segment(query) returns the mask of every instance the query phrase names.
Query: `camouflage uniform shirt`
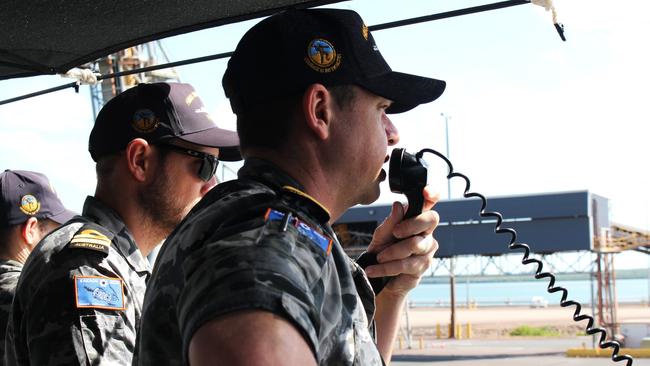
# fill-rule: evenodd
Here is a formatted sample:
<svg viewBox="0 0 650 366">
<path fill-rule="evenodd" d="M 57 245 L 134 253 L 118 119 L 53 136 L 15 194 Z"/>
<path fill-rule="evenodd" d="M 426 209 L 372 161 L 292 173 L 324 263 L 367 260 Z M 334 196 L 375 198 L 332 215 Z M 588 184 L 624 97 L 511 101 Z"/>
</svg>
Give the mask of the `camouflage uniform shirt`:
<svg viewBox="0 0 650 366">
<path fill-rule="evenodd" d="M 88 197 L 84 206 L 83 215 L 76 217 L 44 238 L 35 248 L 26 262 L 17 287 L 7 332 L 5 361 L 7 365 L 127 365 L 131 363 L 146 281 L 150 275 L 150 265 L 142 256 L 131 235 L 117 214 L 92 197 Z"/>
<path fill-rule="evenodd" d="M 297 328 L 311 347 L 315 358 L 320 365 L 383 365 L 369 328 L 374 312 L 374 294 L 361 268 L 345 254 L 329 224 L 329 214 L 322 206 L 302 191 L 299 183 L 272 165 L 259 159 L 249 159 L 240 171 L 238 180 L 222 183 L 210 191 L 167 240 L 158 257 L 145 297 L 142 323 L 134 365 L 175 365 L 188 364 L 188 347 L 194 333 L 204 324 L 221 315 L 236 311 L 254 309 L 272 312 L 286 319 Z"/>
<path fill-rule="evenodd" d="M 4 357 L 4 352 L 5 330 L 7 326 L 8 319 L 11 309 L 12 302 L 14 297 L 15 290 L 23 265 L 22 263 L 13 260 L 5 259 L 1 259 L 0 262 L 0 357 Z"/>
</svg>

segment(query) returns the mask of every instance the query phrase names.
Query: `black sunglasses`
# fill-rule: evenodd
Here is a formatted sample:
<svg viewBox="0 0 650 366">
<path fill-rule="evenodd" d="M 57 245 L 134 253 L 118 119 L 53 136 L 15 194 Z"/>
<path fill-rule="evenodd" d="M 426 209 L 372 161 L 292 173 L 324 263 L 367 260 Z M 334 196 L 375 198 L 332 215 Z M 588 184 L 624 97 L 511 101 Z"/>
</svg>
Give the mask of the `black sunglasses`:
<svg viewBox="0 0 650 366">
<path fill-rule="evenodd" d="M 206 153 L 183 147 L 171 144 L 157 144 L 158 147 L 165 149 L 171 150 L 187 155 L 203 160 L 197 174 L 202 181 L 208 181 L 215 175 L 219 162 L 218 158 L 216 156 Z"/>
</svg>

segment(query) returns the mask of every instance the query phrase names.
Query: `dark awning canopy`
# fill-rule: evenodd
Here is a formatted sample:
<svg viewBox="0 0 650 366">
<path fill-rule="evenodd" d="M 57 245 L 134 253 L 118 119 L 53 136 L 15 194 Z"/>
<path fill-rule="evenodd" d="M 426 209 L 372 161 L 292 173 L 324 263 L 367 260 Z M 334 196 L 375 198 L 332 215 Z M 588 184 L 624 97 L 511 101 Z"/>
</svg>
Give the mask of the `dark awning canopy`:
<svg viewBox="0 0 650 366">
<path fill-rule="evenodd" d="M 0 36 L 0 80 L 21 77 L 49 74 L 63 73 L 72 68 L 131 46 L 179 34 L 268 15 L 289 7 L 311 7 L 342 1 L 338 0 L 197 0 L 111 0 L 107 1 L 93 0 L 7 0 L 2 2 L 0 20 L 3 30 Z"/>
</svg>

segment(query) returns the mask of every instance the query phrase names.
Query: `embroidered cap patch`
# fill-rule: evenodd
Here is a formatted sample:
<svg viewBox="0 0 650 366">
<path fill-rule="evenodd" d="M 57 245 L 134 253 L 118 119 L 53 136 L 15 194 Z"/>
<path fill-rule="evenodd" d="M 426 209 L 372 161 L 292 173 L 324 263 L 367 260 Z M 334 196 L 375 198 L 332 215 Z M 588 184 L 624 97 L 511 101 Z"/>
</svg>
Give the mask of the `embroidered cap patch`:
<svg viewBox="0 0 650 366">
<path fill-rule="evenodd" d="M 112 278 L 96 276 L 74 276 L 76 302 L 77 308 L 93 308 L 115 310 L 125 310 L 124 304 L 123 281 L 118 278 Z"/>
<path fill-rule="evenodd" d="M 314 39 L 309 43 L 305 60 L 308 66 L 314 70 L 321 73 L 328 73 L 337 70 L 341 63 L 341 55 L 337 53 L 332 43 L 324 39 Z"/>
<path fill-rule="evenodd" d="M 35 215 L 40 209 L 40 202 L 33 195 L 29 194 L 25 195 L 21 198 L 20 205 L 20 210 L 24 213 L 28 215 Z"/>
</svg>

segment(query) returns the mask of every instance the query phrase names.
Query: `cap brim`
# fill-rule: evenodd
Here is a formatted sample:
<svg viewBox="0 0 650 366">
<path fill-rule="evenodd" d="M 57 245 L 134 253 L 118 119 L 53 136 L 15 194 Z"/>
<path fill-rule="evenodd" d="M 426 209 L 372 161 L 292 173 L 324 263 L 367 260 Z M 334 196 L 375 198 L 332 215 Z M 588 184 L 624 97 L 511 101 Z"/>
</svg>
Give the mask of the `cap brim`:
<svg viewBox="0 0 650 366">
<path fill-rule="evenodd" d="M 233 131 L 215 127 L 209 129 L 179 136 L 177 138 L 188 142 L 200 145 L 218 148 L 220 149 L 219 156 L 219 160 L 226 161 L 237 161 L 242 159 L 239 149 L 239 139 L 237 133 Z"/>
<path fill-rule="evenodd" d="M 446 86 L 446 81 L 397 72 L 391 72 L 381 76 L 359 82 L 359 85 L 373 93 L 393 101 L 393 104 L 385 111 L 388 113 L 401 113 L 412 109 L 421 104 L 432 102 L 442 95 Z"/>
<path fill-rule="evenodd" d="M 47 218 L 60 224 L 64 224 L 78 214 L 74 212 L 66 209 L 66 210 L 51 216 Z"/>
<path fill-rule="evenodd" d="M 219 155 L 218 159 L 222 161 L 239 161 L 243 159 L 238 145 L 233 147 L 223 147 L 219 148 Z"/>
</svg>

